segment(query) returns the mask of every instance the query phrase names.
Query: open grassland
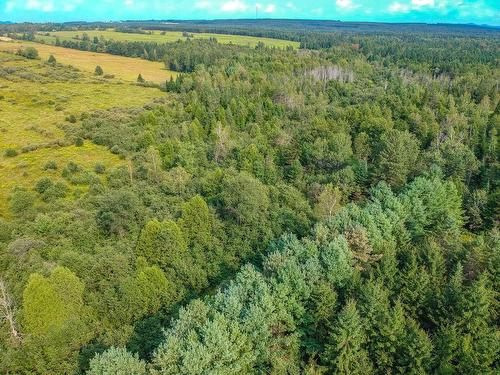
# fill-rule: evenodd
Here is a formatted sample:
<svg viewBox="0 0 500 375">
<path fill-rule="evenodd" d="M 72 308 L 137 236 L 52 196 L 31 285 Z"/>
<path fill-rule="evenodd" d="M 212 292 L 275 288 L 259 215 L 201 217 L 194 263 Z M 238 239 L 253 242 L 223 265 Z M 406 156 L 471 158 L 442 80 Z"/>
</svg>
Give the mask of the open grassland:
<svg viewBox="0 0 500 375">
<path fill-rule="evenodd" d="M 115 107 L 139 107 L 162 95 L 159 90 L 135 85 L 118 80 L 97 79 L 93 75 L 61 65 L 51 66 L 40 60 L 29 60 L 5 53 L 0 53 L 0 216 L 8 215 L 8 198 L 14 187 L 19 186 L 30 189 L 42 176 L 55 176 L 60 177 L 62 169 L 71 161 L 85 168 L 92 169 L 96 163 L 101 163 L 107 169 L 125 162 L 110 152 L 107 148 L 86 142 L 81 146 L 75 146 L 73 140 L 67 138 L 61 127 L 77 127 L 81 125 L 80 116 L 84 112 Z M 48 162 L 54 162 L 58 167 L 56 171 L 44 168 Z M 15 150 L 17 156 L 6 156 L 6 150 Z M 70 189 L 74 191 L 85 187 L 73 185 Z"/>
<path fill-rule="evenodd" d="M 82 37 L 85 32 L 90 38 L 99 37 L 103 37 L 107 39 L 125 41 L 145 41 L 161 43 L 173 42 L 187 39 L 182 32 L 168 31 L 163 34 L 159 31 L 150 31 L 151 34 L 141 34 L 117 32 L 111 29 L 109 30 L 65 31 L 51 32 L 49 36 L 42 34 L 37 34 L 37 39 L 43 40 L 48 43 L 54 44 L 57 36 L 61 40 L 68 40 Z M 219 43 L 228 44 L 230 43 L 240 45 L 254 47 L 260 42 L 270 47 L 284 48 L 291 46 L 294 48 L 298 48 L 300 44 L 298 42 L 276 39 L 259 37 L 206 33 L 188 33 L 195 39 L 203 39 L 216 38 Z"/>
<path fill-rule="evenodd" d="M 14 52 L 23 47 L 33 46 L 37 49 L 41 58 L 46 60 L 52 54 L 59 63 L 71 65 L 85 71 L 93 73 L 97 65 L 101 66 L 105 74 L 111 74 L 118 78 L 128 81 L 135 82 L 139 73 L 147 81 L 158 83 L 163 82 L 173 76 L 175 77 L 177 73 L 165 69 L 164 64 L 160 62 L 156 62 L 135 58 L 118 56 L 102 53 L 83 51 L 51 45 L 23 41 L 17 42 L 0 41 L 0 51 L 7 51 Z"/>
</svg>

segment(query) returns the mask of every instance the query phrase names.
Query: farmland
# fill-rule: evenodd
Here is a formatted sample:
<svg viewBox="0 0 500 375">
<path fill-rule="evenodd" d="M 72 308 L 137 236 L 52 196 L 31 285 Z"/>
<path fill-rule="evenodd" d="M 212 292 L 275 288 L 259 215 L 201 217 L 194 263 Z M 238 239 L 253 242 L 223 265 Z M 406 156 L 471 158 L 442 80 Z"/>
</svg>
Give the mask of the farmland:
<svg viewBox="0 0 500 375">
<path fill-rule="evenodd" d="M 30 188 L 41 177 L 55 174 L 50 170 L 43 170 L 46 163 L 53 162 L 63 168 L 70 160 L 84 168 L 92 168 L 97 163 L 102 163 L 106 169 L 124 162 L 104 148 L 86 141 L 78 148 L 68 140 L 60 125 L 79 126 L 79 120 L 73 123 L 66 121 L 70 115 L 78 120 L 83 112 L 116 107 L 134 107 L 142 105 L 161 95 L 160 90 L 137 86 L 115 79 L 101 79 L 82 71 L 62 65 L 52 66 L 40 60 L 29 60 L 6 53 L 0 53 L 0 100 L 0 216 L 7 212 L 8 197 L 15 185 Z M 14 157 L 6 157 L 7 149 L 14 150 L 18 155 Z M 95 64 L 94 60 L 89 59 L 89 64 Z M 128 58 L 112 57 L 117 60 Z"/>
<path fill-rule="evenodd" d="M 102 53 L 83 51 L 60 47 L 52 45 L 29 42 L 25 41 L 21 42 L 16 42 L 0 41 L 0 51 L 7 51 L 14 52 L 21 48 L 31 46 L 37 49 L 41 58 L 46 60 L 51 54 L 61 63 L 71 65 L 79 69 L 89 72 L 94 72 L 96 65 L 101 66 L 105 74 L 110 74 L 118 78 L 128 81 L 135 82 L 139 73 L 147 81 L 151 81 L 157 83 L 163 82 L 172 76 L 175 77 L 177 73 L 165 69 L 163 63 L 144 60 L 136 58 L 116 56 Z"/>
<path fill-rule="evenodd" d="M 82 37 L 84 32 L 91 38 L 98 37 L 102 37 L 106 39 L 122 41 L 132 41 L 149 42 L 164 43 L 187 39 L 182 32 L 172 31 L 167 31 L 163 33 L 159 31 L 148 31 L 152 34 L 125 33 L 115 31 L 111 29 L 107 30 L 66 31 L 51 32 L 47 36 L 44 32 L 36 35 L 36 39 L 45 41 L 47 43 L 54 44 L 56 39 L 64 40 L 68 40 Z M 188 33 L 192 39 L 203 39 L 216 38 L 219 43 L 226 44 L 233 44 L 254 47 L 260 42 L 264 43 L 267 47 L 285 48 L 288 46 L 295 48 L 299 48 L 299 43 L 291 41 L 261 37 L 257 37 L 238 35 L 232 35 L 208 33 Z"/>
</svg>

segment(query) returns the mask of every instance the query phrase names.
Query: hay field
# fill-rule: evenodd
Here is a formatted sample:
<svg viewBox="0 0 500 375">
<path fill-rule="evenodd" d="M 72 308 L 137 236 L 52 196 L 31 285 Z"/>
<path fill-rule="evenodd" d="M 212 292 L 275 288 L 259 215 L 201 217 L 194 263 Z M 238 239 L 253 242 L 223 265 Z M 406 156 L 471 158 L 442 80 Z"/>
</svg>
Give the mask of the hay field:
<svg viewBox="0 0 500 375">
<path fill-rule="evenodd" d="M 106 39 L 128 41 L 147 41 L 161 43 L 173 42 L 186 39 L 182 32 L 170 31 L 166 31 L 163 36 L 159 30 L 149 31 L 153 34 L 138 34 L 117 32 L 111 29 L 109 30 L 63 31 L 51 32 L 49 37 L 40 33 L 35 37 L 48 43 L 54 44 L 56 36 L 62 40 L 75 39 L 77 36 L 81 38 L 84 33 L 88 34 L 90 38 L 103 36 Z M 291 46 L 298 49 L 300 43 L 292 41 L 268 38 L 247 36 L 206 33 L 189 33 L 196 39 L 201 39 L 216 38 L 219 43 L 228 44 L 230 43 L 244 46 L 255 47 L 260 41 L 266 45 L 271 47 L 284 48 Z"/>
<path fill-rule="evenodd" d="M 162 62 L 155 62 L 137 58 L 126 57 L 118 56 L 102 53 L 83 51 L 67 48 L 59 47 L 53 45 L 36 43 L 24 41 L 0 41 L 0 51 L 7 51 L 14 52 L 23 47 L 31 46 L 37 49 L 41 58 L 46 60 L 52 53 L 57 61 L 63 64 L 71 65 L 91 73 L 95 71 L 96 65 L 102 66 L 105 74 L 111 74 L 118 78 L 135 83 L 139 73 L 147 81 L 158 83 L 164 82 L 172 76 L 175 77 L 178 73 L 167 70 Z"/>
</svg>

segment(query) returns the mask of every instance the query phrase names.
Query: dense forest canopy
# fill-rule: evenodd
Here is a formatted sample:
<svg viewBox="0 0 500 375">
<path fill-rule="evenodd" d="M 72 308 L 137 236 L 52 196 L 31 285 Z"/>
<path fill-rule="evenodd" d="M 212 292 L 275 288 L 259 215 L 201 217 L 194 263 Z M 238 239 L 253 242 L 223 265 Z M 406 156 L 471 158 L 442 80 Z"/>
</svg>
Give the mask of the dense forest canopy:
<svg viewBox="0 0 500 375">
<path fill-rule="evenodd" d="M 105 147 L 123 159 L 123 164 L 106 171 L 100 163 L 90 170 L 69 160 L 66 165 L 47 164 L 55 179 L 42 177 L 33 188 L 15 188 L 9 199 L 10 211 L 0 221 L 0 373 L 13 374 L 496 374 L 500 367 L 500 331 L 498 326 L 500 269 L 498 130 L 500 126 L 500 38 L 497 30 L 468 26 L 385 25 L 262 21 L 260 31 L 245 22 L 180 23 L 175 28 L 195 32 L 208 31 L 284 38 L 302 42 L 299 50 L 217 44 L 217 39 L 180 41 L 172 43 L 132 42 L 82 37 L 94 24 L 0 25 L 0 32 L 22 39 L 35 39 L 38 32 L 75 28 L 82 38 L 58 42 L 63 47 L 157 60 L 181 74 L 159 86 L 158 99 L 140 108 L 89 109 L 59 126 L 68 140 L 86 140 Z M 126 22 L 122 33 L 161 28 L 159 24 Z M 59 176 L 69 185 L 86 186 L 69 200 L 55 176 Z M 0 69 L 2 79 L 21 79 L 14 69 Z M 70 68 L 47 61 L 47 72 Z"/>
</svg>

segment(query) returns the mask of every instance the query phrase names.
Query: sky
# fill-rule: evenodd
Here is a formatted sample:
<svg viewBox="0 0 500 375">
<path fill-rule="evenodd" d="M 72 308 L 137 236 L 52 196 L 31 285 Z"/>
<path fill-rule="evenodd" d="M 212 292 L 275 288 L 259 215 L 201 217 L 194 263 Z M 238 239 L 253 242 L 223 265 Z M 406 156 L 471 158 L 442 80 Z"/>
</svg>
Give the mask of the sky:
<svg viewBox="0 0 500 375">
<path fill-rule="evenodd" d="M 49 21 L 59 22 L 64 21 L 100 21 L 134 19 L 226 19 L 249 18 L 282 18 L 319 19 L 349 21 L 452 23 L 468 23 L 500 25 L 500 0 L 261 0 L 257 2 L 249 0 L 0 0 L 0 21 L 11 21 L 15 22 L 28 21 L 44 22 Z"/>
</svg>

